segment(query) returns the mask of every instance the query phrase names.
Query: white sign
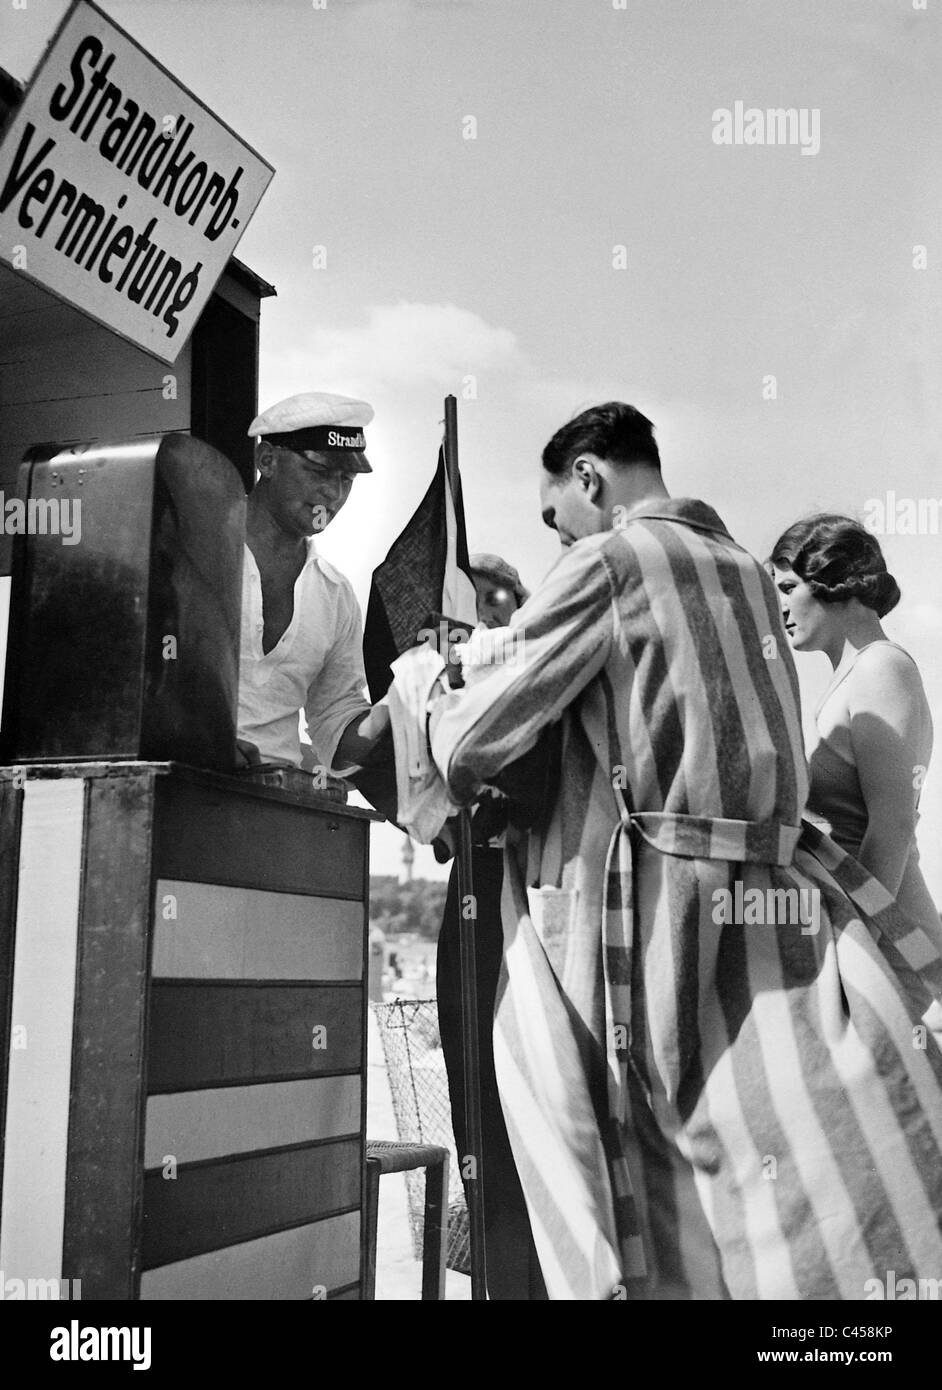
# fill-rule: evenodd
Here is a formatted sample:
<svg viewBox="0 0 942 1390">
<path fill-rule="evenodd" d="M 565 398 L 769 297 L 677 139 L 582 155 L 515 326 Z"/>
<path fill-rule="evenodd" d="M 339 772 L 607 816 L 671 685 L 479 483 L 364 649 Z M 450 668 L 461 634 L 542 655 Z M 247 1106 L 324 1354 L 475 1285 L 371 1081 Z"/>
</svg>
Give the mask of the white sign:
<svg viewBox="0 0 942 1390">
<path fill-rule="evenodd" d="M 165 362 L 175 361 L 275 171 L 89 0 L 76 0 L 56 34 L 0 144 L 0 260 Z"/>
</svg>

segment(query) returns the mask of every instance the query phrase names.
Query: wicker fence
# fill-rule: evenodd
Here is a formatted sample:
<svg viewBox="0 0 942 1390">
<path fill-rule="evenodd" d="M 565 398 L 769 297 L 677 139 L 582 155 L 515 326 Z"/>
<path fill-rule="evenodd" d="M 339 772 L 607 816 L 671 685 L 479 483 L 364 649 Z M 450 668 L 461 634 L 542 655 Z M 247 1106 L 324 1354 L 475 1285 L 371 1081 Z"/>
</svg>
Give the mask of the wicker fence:
<svg viewBox="0 0 942 1390">
<path fill-rule="evenodd" d="M 398 1134 L 401 1141 L 430 1143 L 449 1148 L 451 1156 L 449 1184 L 449 1225 L 446 1267 L 465 1273 L 470 1273 L 468 1219 L 452 1127 L 447 1077 L 440 1039 L 436 1000 L 398 999 L 388 1003 L 372 1003 L 383 1046 Z M 424 1200 L 424 1173 L 416 1171 L 406 1173 L 412 1235 L 416 1258 L 421 1259 Z"/>
</svg>

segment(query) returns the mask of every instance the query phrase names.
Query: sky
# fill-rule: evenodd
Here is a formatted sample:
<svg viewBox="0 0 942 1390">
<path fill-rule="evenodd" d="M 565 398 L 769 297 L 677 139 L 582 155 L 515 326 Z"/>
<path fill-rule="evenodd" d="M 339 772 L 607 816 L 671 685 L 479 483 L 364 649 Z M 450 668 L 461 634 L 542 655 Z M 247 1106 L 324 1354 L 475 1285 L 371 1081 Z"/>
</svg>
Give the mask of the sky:
<svg viewBox="0 0 942 1390">
<path fill-rule="evenodd" d="M 421 497 L 434 469 L 446 392 L 458 396 L 460 452 L 470 547 L 506 555 L 532 589 L 559 554 L 556 539 L 539 520 L 539 451 L 557 427 L 589 403 L 628 400 L 655 421 L 668 489 L 712 503 L 738 541 L 762 558 L 790 522 L 818 509 L 864 517 L 874 499 L 942 499 L 942 191 L 938 77 L 942 52 L 941 0 L 696 0 L 331 0 L 100 0 L 106 11 L 277 169 L 236 254 L 279 291 L 261 310 L 260 406 L 305 389 L 365 396 L 377 411 L 367 436 L 374 475 L 357 479 L 350 502 L 320 542 L 323 552 L 349 576 L 364 607 L 371 573 Z M 880 536 L 904 598 L 884 626 L 920 663 L 941 747 L 924 789 L 919 839 L 927 881 L 942 901 L 942 542 L 929 512 L 923 534 Z M 0 0 L 0 66 L 26 81 L 67 5 L 65 0 Z M 736 107 L 804 111 L 815 143 L 717 144 L 718 113 Z M 825 655 L 797 656 L 806 722 L 831 673 Z M 387 826 L 374 836 L 373 871 L 396 872 L 402 837 Z M 420 847 L 415 874 L 442 873 Z"/>
</svg>

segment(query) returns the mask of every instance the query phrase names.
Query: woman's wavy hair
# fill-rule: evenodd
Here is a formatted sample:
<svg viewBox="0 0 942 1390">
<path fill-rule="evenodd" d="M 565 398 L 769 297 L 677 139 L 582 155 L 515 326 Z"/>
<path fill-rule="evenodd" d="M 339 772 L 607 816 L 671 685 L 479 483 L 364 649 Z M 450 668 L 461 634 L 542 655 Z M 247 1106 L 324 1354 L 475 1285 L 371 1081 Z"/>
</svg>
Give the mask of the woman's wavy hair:
<svg viewBox="0 0 942 1390">
<path fill-rule="evenodd" d="M 770 563 L 781 569 L 790 569 L 807 584 L 813 596 L 822 603 L 836 603 L 855 598 L 882 617 L 893 609 L 900 600 L 900 590 L 894 577 L 889 573 L 878 541 L 862 524 L 846 516 L 821 513 L 796 522 L 779 537 L 770 555 Z"/>
</svg>

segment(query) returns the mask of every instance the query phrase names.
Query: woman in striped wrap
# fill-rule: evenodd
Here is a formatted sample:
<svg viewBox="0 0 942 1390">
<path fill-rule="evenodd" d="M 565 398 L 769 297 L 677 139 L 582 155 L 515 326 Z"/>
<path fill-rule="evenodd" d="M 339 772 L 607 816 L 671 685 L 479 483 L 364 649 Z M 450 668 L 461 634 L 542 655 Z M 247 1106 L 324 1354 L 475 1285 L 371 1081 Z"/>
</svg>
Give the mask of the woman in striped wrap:
<svg viewBox="0 0 942 1390">
<path fill-rule="evenodd" d="M 508 629 L 472 640 L 462 690 L 441 695 L 430 719 L 432 753 L 455 798 L 465 801 L 555 721 L 562 722 L 563 774 L 547 827 L 507 850 L 503 903 L 505 958 L 495 1026 L 495 1053 L 501 1098 L 550 1298 L 863 1299 L 877 1280 L 942 1277 L 942 1055 L 926 1041 L 920 1017 L 942 986 L 942 966 L 923 932 L 858 863 L 802 819 L 807 787 L 796 677 L 773 586 L 762 566 L 732 540 L 717 514 L 702 502 L 667 497 L 650 421 L 617 402 L 585 413 L 558 432 L 544 453 L 543 515 L 568 549 Z"/>
</svg>

